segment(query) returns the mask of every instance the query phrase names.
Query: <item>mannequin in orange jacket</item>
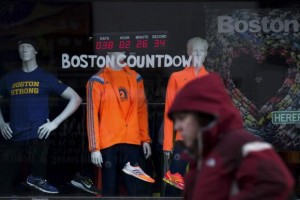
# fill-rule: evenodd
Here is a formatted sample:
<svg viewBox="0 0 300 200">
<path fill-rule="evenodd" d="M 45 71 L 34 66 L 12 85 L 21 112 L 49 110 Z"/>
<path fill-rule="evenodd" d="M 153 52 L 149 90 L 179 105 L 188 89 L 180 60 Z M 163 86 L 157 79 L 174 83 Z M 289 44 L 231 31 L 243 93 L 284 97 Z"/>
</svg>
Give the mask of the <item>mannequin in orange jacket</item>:
<svg viewBox="0 0 300 200">
<path fill-rule="evenodd" d="M 122 68 L 123 63 L 124 65 L 124 60 L 120 59 L 120 60 L 117 59 L 120 55 L 121 57 L 125 54 L 122 52 L 110 52 L 112 53 L 108 53 L 108 55 L 113 56 L 114 56 L 115 60 L 114 65 L 111 65 L 110 68 L 115 71 L 120 71 Z M 95 165 L 101 168 L 103 161 L 102 155 L 100 151 L 95 151 L 91 152 L 91 162 Z M 144 154 L 146 159 L 150 157 L 152 153 L 151 152 L 151 148 L 149 143 L 147 142 L 143 142 L 142 145 Z"/>
<path fill-rule="evenodd" d="M 201 76 L 208 74 L 203 64 L 207 55 L 208 44 L 203 38 L 195 37 L 188 40 L 187 45 L 187 54 L 192 57 L 192 63 L 191 61 L 192 66 L 185 66 L 185 69 L 178 72 L 173 73 L 170 78 L 168 84 L 167 90 L 165 110 L 165 114 L 164 121 L 165 121 L 164 128 L 164 140 L 163 149 L 166 156 L 170 159 L 170 154 L 173 148 L 173 123 L 168 119 L 167 114 L 169 108 L 172 103 L 174 98 L 177 93 L 185 84 L 194 79 Z M 176 134 L 176 140 L 182 140 L 179 134 Z M 180 80 L 184 78 L 184 81 Z"/>
<path fill-rule="evenodd" d="M 168 82 L 165 105 L 164 126 L 164 132 L 163 149 L 166 160 L 170 160 L 171 152 L 173 152 L 173 158 L 170 162 L 170 166 L 169 170 L 165 175 L 164 180 L 170 184 L 176 187 L 181 188 L 177 185 L 184 185 L 182 177 L 185 173 L 187 164 L 187 162 L 180 159 L 180 155 L 182 151 L 183 144 L 181 135 L 175 131 L 175 137 L 174 136 L 174 132 L 173 123 L 169 118 L 168 120 L 167 114 L 174 99 L 177 93 L 189 82 L 197 78 L 208 74 L 203 64 L 205 60 L 207 53 L 208 46 L 207 41 L 199 37 L 195 37 L 188 40 L 187 45 L 187 54 L 192 57 L 190 66 L 184 66 L 185 68 L 178 72 L 173 73 L 170 78 Z M 166 186 L 165 195 L 168 196 L 181 196 L 180 191 L 168 185 Z M 172 182 L 173 178 L 178 181 L 175 183 Z M 179 174 L 181 177 L 176 178 Z M 176 142 L 174 144 L 174 137 Z"/>
<path fill-rule="evenodd" d="M 91 153 L 91 162 L 98 167 L 102 167 L 102 196 L 114 196 L 118 195 L 118 191 L 117 176 L 121 175 L 126 189 L 129 196 L 138 196 L 142 194 L 141 185 L 138 179 L 124 171 L 127 164 L 138 167 L 140 159 L 140 150 L 141 146 L 146 159 L 150 157 L 151 153 L 150 142 L 151 140 L 149 136 L 147 102 L 144 90 L 144 86 L 142 78 L 138 73 L 130 69 L 124 61 L 125 56 L 123 52 L 112 52 L 108 54 L 111 60 L 107 63 L 107 67 L 101 70 L 96 74 L 91 77 L 87 83 L 87 130 L 89 145 L 89 150 Z"/>
</svg>

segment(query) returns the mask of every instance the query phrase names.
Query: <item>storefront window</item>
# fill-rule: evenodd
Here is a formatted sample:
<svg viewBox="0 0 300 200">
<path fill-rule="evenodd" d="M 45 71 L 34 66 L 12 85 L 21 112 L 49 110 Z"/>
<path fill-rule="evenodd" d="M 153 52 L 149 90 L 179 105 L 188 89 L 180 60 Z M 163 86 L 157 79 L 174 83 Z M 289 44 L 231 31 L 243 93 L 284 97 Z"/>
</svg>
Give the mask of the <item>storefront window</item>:
<svg viewBox="0 0 300 200">
<path fill-rule="evenodd" d="M 173 123 L 168 119 L 165 110 L 169 109 L 178 91 L 191 80 L 213 73 L 219 74 L 234 105 L 238 109 L 243 121 L 243 128 L 261 140 L 271 144 L 288 168 L 295 181 L 294 194 L 298 195 L 299 160 L 300 141 L 299 136 L 300 124 L 299 102 L 300 80 L 299 32 L 300 24 L 299 3 L 292 1 L 278 2 L 247 1 L 231 2 L 151 2 L 135 1 L 131 2 L 85 1 L 67 1 L 0 1 L 0 89 L 1 105 L 0 126 L 1 130 L 0 143 L 0 186 L 1 196 L 46 196 L 50 198 L 78 196 L 83 197 L 122 196 L 157 197 L 182 197 L 184 185 L 182 177 L 189 169 L 188 161 L 182 161 L 180 152 L 185 148 L 178 133 L 174 131 Z M 178 179 L 172 182 L 169 176 L 177 173 Z M 176 73 L 183 70 L 186 75 Z"/>
</svg>

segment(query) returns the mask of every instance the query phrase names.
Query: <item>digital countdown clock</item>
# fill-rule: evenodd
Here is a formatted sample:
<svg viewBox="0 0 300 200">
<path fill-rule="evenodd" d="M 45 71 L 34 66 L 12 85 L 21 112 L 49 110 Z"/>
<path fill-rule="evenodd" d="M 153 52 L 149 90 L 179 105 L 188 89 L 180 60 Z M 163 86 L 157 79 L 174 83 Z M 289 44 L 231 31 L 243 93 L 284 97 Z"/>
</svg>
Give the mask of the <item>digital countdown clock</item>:
<svg viewBox="0 0 300 200">
<path fill-rule="evenodd" d="M 148 51 L 165 50 L 168 45 L 168 36 L 167 31 L 153 31 L 149 32 L 126 32 L 104 33 L 97 33 L 93 34 L 94 48 L 95 52 L 112 51 L 121 51 L 119 52 L 126 51 L 134 52 L 141 51 Z"/>
</svg>

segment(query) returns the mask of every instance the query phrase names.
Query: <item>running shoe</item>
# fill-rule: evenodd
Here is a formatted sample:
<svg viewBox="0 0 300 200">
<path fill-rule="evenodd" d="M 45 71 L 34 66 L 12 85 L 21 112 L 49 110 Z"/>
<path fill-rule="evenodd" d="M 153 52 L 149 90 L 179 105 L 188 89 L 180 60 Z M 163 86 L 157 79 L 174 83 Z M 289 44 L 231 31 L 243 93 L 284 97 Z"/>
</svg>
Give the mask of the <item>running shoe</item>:
<svg viewBox="0 0 300 200">
<path fill-rule="evenodd" d="M 180 173 L 171 174 L 171 173 L 169 170 L 164 176 L 163 180 L 167 183 L 181 190 L 183 190 L 184 186 L 184 182 L 183 178 Z"/>
<path fill-rule="evenodd" d="M 95 186 L 90 178 L 82 176 L 78 173 L 77 172 L 71 181 L 71 184 L 75 187 L 83 190 L 90 193 L 95 194 L 101 194 L 101 191 Z"/>
<path fill-rule="evenodd" d="M 28 185 L 37 189 L 43 192 L 51 194 L 55 194 L 59 193 L 58 189 L 57 188 L 53 186 L 44 179 L 40 177 L 35 177 L 31 175 L 30 174 L 27 178 L 27 183 Z"/>
<path fill-rule="evenodd" d="M 138 166 L 132 166 L 131 167 L 130 162 L 126 163 L 126 164 L 122 170 L 124 172 L 129 175 L 133 176 L 137 178 L 150 183 L 154 183 L 156 181 L 153 179 L 148 175 Z"/>
</svg>

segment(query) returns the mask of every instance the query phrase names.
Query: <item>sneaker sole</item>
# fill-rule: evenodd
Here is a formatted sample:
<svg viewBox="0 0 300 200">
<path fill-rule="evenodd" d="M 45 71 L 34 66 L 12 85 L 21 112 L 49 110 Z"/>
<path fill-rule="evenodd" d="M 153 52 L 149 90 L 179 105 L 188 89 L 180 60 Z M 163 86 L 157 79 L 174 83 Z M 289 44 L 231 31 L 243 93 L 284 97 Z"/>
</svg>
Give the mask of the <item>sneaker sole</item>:
<svg viewBox="0 0 300 200">
<path fill-rule="evenodd" d="M 71 184 L 77 188 L 81 189 L 87 192 L 94 194 L 97 194 L 95 195 L 99 194 L 99 193 L 91 191 L 85 188 L 82 184 L 72 180 L 71 183 Z"/>
<path fill-rule="evenodd" d="M 165 178 L 163 178 L 163 182 L 164 181 L 170 185 L 177 188 L 181 190 L 182 190 L 184 189 L 178 186 L 173 182 Z"/>
<path fill-rule="evenodd" d="M 28 185 L 37 189 L 40 191 L 45 192 L 43 193 L 56 194 L 60 193 L 58 192 L 53 192 L 45 190 L 27 181 L 26 182 Z"/>
<path fill-rule="evenodd" d="M 126 169 L 122 169 L 123 172 L 127 174 L 135 177 L 146 182 L 153 183 L 155 182 L 151 182 L 141 178 L 132 173 L 130 173 L 132 172 Z"/>
</svg>

